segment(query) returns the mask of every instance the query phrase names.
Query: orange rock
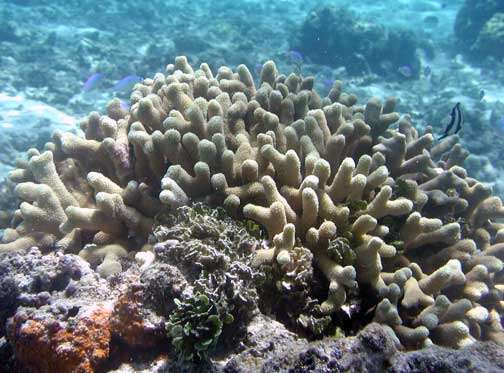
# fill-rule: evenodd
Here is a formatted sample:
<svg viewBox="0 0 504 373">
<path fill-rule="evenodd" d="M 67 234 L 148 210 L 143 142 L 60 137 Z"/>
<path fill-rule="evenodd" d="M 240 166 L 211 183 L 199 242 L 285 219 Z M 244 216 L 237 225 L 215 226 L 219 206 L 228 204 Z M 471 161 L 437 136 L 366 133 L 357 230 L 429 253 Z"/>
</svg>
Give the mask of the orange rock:
<svg viewBox="0 0 504 373">
<path fill-rule="evenodd" d="M 110 326 L 110 320 L 111 310 L 103 305 L 93 308 L 77 316 L 74 323 L 62 323 L 50 318 L 41 321 L 30 319 L 28 315 L 20 313 L 16 314 L 8 324 L 7 335 L 13 346 L 17 360 L 35 372 L 63 372 L 87 373 L 94 372 L 97 366 L 108 358 L 111 337 Z"/>
<path fill-rule="evenodd" d="M 142 311 L 142 304 L 140 299 L 141 291 L 133 287 L 123 294 L 119 298 L 115 304 L 113 313 L 111 319 L 111 330 L 113 335 L 119 337 L 131 347 L 140 347 L 144 348 L 154 346 L 159 340 L 154 326 L 147 323 Z"/>
</svg>

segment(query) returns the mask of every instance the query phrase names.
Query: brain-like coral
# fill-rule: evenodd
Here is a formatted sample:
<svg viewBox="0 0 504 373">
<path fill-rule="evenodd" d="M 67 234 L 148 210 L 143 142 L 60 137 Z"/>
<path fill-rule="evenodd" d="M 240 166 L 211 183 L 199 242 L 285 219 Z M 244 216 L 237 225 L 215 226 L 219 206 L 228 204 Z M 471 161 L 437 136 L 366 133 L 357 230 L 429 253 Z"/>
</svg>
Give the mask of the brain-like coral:
<svg viewBox="0 0 504 373">
<path fill-rule="evenodd" d="M 81 124 L 85 137 L 58 132 L 43 152 L 31 149 L 11 175 L 17 196 L 23 201 L 12 218 L 12 228 L 6 230 L 0 252 L 18 250 L 35 245 L 46 251 L 56 249 L 81 253 L 104 277 L 122 270 L 123 259 L 151 249 L 148 239 L 161 211 L 201 201 L 224 207 L 230 215 L 255 221 L 267 231 L 266 247 L 255 251 L 252 263 L 254 267 L 272 266 L 293 282 L 314 268 L 322 274 L 327 293 L 317 306 L 320 315 L 331 315 L 347 306 L 349 295 L 367 297 L 375 321 L 387 326 L 402 344 L 413 349 L 434 343 L 459 348 L 479 339 L 504 343 L 500 317 L 503 311 L 504 271 L 504 228 L 498 221 L 504 214 L 501 202 L 487 187 L 467 175 L 461 165 L 467 155 L 453 136 L 437 143 L 429 131 L 420 135 L 407 117 L 394 112 L 395 98 L 373 99 L 361 106 L 354 95 L 343 92 L 341 81 L 335 82 L 327 97 L 322 98 L 313 90 L 314 78 L 280 74 L 272 60 L 263 65 L 258 88 L 246 66 L 220 67 L 215 75 L 206 63 L 194 70 L 184 57 L 178 57 L 165 71 L 136 85 L 131 96 L 131 108 L 127 113 L 116 99 L 109 104 L 106 115 L 91 113 Z"/>
</svg>

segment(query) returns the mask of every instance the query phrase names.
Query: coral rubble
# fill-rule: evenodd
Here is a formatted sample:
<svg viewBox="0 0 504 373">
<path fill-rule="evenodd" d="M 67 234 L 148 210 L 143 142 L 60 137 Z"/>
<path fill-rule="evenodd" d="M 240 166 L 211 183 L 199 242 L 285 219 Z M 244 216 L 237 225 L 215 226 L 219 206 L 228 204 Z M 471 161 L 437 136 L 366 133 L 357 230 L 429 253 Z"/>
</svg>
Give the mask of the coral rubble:
<svg viewBox="0 0 504 373">
<path fill-rule="evenodd" d="M 460 349 L 482 339 L 504 344 L 501 321 L 504 305 L 504 227 L 497 221 L 504 216 L 502 202 L 460 166 L 467 154 L 452 136 L 438 143 L 429 131 L 419 134 L 408 117 L 394 112 L 396 100 L 373 98 L 363 105 L 357 103 L 357 96 L 343 92 L 342 83 L 336 80 L 327 97 L 321 97 L 313 90 L 314 78 L 280 74 L 272 60 L 262 66 L 259 88 L 244 64 L 233 70 L 223 65 L 215 75 L 205 63 L 193 70 L 185 57 L 178 57 L 164 72 L 135 85 L 131 98 L 131 109 L 125 112 L 117 99 L 108 104 L 106 116 L 93 112 L 81 123 L 85 138 L 58 131 L 41 152 L 32 148 L 10 176 L 21 203 L 3 237 L 0 253 L 20 252 L 36 245 L 43 251 L 61 250 L 78 254 L 95 266 L 102 277 L 112 278 L 124 271 L 126 262 L 134 257 L 147 271 L 158 266 L 177 266 L 194 288 L 192 294 L 211 293 L 190 301 L 190 294 L 169 308 L 173 315 L 170 324 L 175 347 L 186 349 L 179 330 L 182 322 L 198 335 L 199 323 L 212 323 L 213 334 L 199 344 L 200 350 L 212 345 L 231 318 L 249 321 L 257 299 L 253 283 L 255 272 L 264 273 L 280 294 L 298 290 L 305 311 L 291 311 L 301 324 L 317 323 L 344 310 L 351 321 L 356 316 L 351 303 L 360 298 L 362 310 L 405 347 L 414 349 L 436 344 Z M 162 219 L 196 200 L 223 207 L 233 218 L 257 222 L 266 232 L 262 248 L 242 242 L 234 231 L 223 240 L 217 224 L 202 223 L 174 231 Z M 212 238 L 211 244 L 179 245 L 176 239 L 187 234 Z M 121 337 L 130 344 L 143 343 L 135 340 L 135 319 Z M 116 316 L 125 323 L 119 303 Z M 239 253 L 246 249 L 254 250 L 251 256 Z M 163 291 L 153 285 L 152 295 Z"/>
</svg>

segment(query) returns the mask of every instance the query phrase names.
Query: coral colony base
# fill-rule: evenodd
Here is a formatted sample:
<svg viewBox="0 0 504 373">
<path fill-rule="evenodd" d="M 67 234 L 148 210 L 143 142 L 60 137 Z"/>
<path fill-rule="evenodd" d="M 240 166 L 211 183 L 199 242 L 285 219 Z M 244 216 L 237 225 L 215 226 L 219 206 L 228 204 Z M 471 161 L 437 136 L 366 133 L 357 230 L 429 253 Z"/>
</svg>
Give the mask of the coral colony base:
<svg viewBox="0 0 504 373">
<path fill-rule="evenodd" d="M 166 215 L 198 201 L 225 208 L 227 214 L 252 226 L 256 232 L 262 227 L 267 235 L 246 264 L 264 276 L 257 289 L 260 298 L 276 292 L 297 294 L 302 311 L 275 309 L 276 318 L 288 324 L 291 316 L 314 335 L 320 334 L 343 313 L 360 328 L 372 321 L 382 324 L 405 348 L 415 349 L 434 344 L 460 348 L 482 339 L 504 344 L 501 320 L 504 308 L 504 225 L 497 220 L 504 217 L 502 202 L 477 180 L 469 177 L 461 165 L 467 155 L 453 135 L 438 143 L 430 131 L 419 135 L 408 117 L 394 112 L 395 98 L 388 98 L 383 104 L 377 97 L 360 106 L 355 95 L 343 93 L 341 81 L 335 82 L 327 97 L 322 98 L 313 90 L 314 78 L 280 74 L 271 60 L 263 65 L 258 89 L 247 66 L 241 65 L 234 71 L 224 65 L 214 74 L 205 62 L 195 71 L 184 57 L 178 57 L 164 72 L 135 85 L 131 98 L 131 110 L 125 111 L 116 99 L 107 106 L 107 116 L 93 111 L 81 124 L 85 138 L 58 131 L 42 152 L 32 148 L 10 175 L 21 203 L 4 234 L 0 252 L 15 252 L 36 246 L 44 252 L 59 250 L 78 254 L 91 263 L 104 278 L 122 272 L 125 258 L 134 256 L 146 269 L 160 254 L 185 256 L 191 249 L 182 247 L 165 254 L 174 242 L 165 234 L 170 228 L 160 223 Z M 214 306 L 208 294 L 200 293 L 196 298 L 178 300 L 167 324 L 174 347 L 188 359 L 196 359 L 216 344 L 223 327 L 238 322 L 236 313 Z M 214 245 L 225 245 L 228 257 L 233 255 L 233 241 L 215 240 Z M 199 254 L 202 261 L 217 257 L 208 245 L 208 255 Z M 244 271 L 227 264 L 228 269 L 242 279 Z M 242 306 L 253 296 L 244 296 Z M 269 303 L 259 298 L 259 305 Z"/>
</svg>

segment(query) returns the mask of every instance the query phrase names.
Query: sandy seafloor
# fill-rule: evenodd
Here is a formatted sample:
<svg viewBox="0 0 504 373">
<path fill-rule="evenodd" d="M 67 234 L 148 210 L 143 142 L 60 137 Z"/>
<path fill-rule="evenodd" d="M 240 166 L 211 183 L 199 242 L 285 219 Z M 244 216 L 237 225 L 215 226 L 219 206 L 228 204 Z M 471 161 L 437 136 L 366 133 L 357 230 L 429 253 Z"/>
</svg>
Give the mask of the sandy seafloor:
<svg viewBox="0 0 504 373">
<path fill-rule="evenodd" d="M 131 74 L 148 77 L 159 71 L 177 55 L 186 54 L 193 65 L 208 61 L 214 70 L 223 64 L 233 67 L 245 62 L 251 69 L 271 58 L 276 62 L 281 72 L 288 73 L 296 69 L 286 52 L 291 50 L 290 41 L 310 10 L 318 5 L 329 4 L 347 7 L 365 21 L 382 24 L 387 27 L 405 27 L 414 31 L 418 40 L 430 44 L 436 57 L 428 60 L 423 50 L 418 50 L 423 69 L 429 65 L 432 75 L 413 80 L 400 78 L 388 79 L 377 75 L 350 76 L 345 69 L 312 64 L 309 57 L 304 58 L 302 69 L 304 75 L 315 75 L 320 93 L 325 94 L 324 80 L 343 79 L 346 92 L 357 94 L 361 104 L 373 95 L 383 98 L 393 95 L 399 98 L 398 112 L 410 114 L 419 130 L 430 124 L 436 134 L 441 133 L 451 109 L 456 102 L 462 102 L 465 115 L 464 127 L 460 134 L 461 142 L 473 153 L 465 164 L 472 175 L 492 185 L 497 194 L 504 195 L 504 161 L 499 160 L 504 144 L 504 129 L 489 119 L 502 98 L 504 74 L 503 64 L 489 63 L 482 67 L 471 66 L 457 49 L 453 33 L 454 18 L 463 0 L 313 1 L 284 0 L 266 1 L 251 0 L 229 1 L 154 1 L 144 2 L 122 1 L 59 1 L 1 0 L 0 5 L 0 73 L 0 180 L 14 167 L 14 161 L 30 146 L 41 147 L 54 129 L 76 129 L 76 123 L 91 110 L 103 111 L 106 103 L 116 95 L 127 100 L 128 91 L 114 92 L 111 88 L 116 80 Z M 83 92 L 83 82 L 96 71 L 106 76 L 94 90 Z M 428 26 L 423 20 L 428 16 L 435 16 L 439 21 L 436 26 Z M 486 92 L 481 100 L 480 90 Z"/>
</svg>

